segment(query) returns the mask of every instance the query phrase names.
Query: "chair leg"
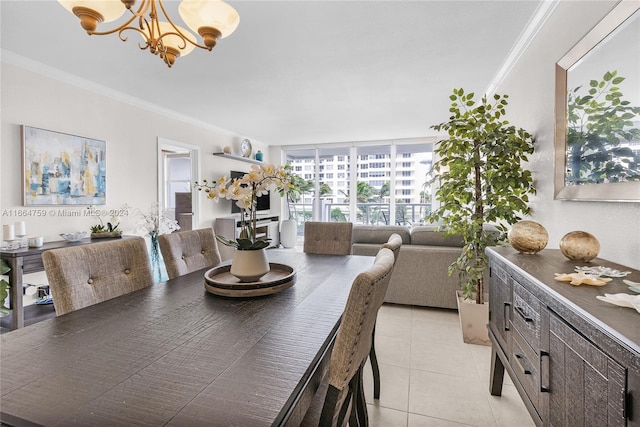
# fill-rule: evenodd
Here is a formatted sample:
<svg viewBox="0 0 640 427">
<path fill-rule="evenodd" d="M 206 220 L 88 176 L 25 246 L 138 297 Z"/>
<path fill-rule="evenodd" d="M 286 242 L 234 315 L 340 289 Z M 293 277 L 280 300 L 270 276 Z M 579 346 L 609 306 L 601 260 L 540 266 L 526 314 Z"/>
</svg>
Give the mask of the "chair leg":
<svg viewBox="0 0 640 427">
<path fill-rule="evenodd" d="M 354 376 L 351 382 L 351 386 L 353 389 L 353 407 L 350 419 L 350 426 L 368 427 L 368 416 L 363 383 L 363 366 L 361 366 Z"/>
<path fill-rule="evenodd" d="M 370 360 L 373 373 L 374 391 L 374 399 L 378 400 L 380 396 L 380 377 L 379 368 L 375 351 L 375 322 L 374 324 L 371 342 L 371 347 L 369 355 Z"/>
</svg>

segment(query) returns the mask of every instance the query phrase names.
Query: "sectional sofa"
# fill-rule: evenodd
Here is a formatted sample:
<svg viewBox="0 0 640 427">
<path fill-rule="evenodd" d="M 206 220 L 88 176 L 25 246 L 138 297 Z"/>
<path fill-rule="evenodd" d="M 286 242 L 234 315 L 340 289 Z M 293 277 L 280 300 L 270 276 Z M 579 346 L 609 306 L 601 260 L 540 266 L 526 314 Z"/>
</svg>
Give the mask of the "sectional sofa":
<svg viewBox="0 0 640 427">
<path fill-rule="evenodd" d="M 382 244 L 386 242 L 392 233 L 398 233 L 402 238 L 403 242 L 384 302 L 453 309 L 457 308 L 455 291 L 459 289 L 457 274 L 448 275 L 448 268 L 460 255 L 463 242 L 461 236 L 445 236 L 444 232 L 438 231 L 436 226 L 417 226 L 410 229 L 403 226 L 376 226 L 354 225 L 352 235 L 352 254 L 361 255 L 375 255 Z"/>
</svg>

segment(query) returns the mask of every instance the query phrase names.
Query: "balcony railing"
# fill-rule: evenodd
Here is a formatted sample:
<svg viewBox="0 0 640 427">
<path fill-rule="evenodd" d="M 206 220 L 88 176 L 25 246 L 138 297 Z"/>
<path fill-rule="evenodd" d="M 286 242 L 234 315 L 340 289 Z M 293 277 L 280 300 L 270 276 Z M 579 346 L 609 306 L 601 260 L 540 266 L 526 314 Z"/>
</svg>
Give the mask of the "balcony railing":
<svg viewBox="0 0 640 427">
<path fill-rule="evenodd" d="M 431 211 L 431 205 L 428 203 L 395 203 L 395 217 L 392 221 L 390 217 L 390 204 L 386 203 L 357 203 L 357 210 L 355 218 L 352 218 L 349 208 L 349 204 L 339 203 L 323 203 L 321 207 L 320 221 L 333 222 L 338 222 L 349 221 L 355 224 L 378 225 L 398 225 L 409 226 L 423 224 L 425 218 Z M 302 234 L 304 227 L 304 222 L 313 220 L 313 205 L 310 203 L 292 203 L 290 207 L 294 214 L 291 219 L 296 219 L 298 224 L 298 234 Z"/>
</svg>

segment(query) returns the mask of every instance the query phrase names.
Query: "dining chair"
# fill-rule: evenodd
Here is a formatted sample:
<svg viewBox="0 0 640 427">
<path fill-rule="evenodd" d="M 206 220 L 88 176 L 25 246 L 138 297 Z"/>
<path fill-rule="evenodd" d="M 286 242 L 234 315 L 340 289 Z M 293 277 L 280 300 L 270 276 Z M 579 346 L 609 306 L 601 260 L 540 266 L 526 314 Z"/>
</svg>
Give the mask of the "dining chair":
<svg viewBox="0 0 640 427">
<path fill-rule="evenodd" d="M 375 337 L 376 323 L 374 323 L 372 334 L 371 345 L 369 357 L 373 374 L 374 394 L 374 399 L 379 399 L 380 395 L 380 378 L 379 367 L 375 350 Z M 393 253 L 394 257 L 394 268 L 397 261 L 402 243 L 402 238 L 398 233 L 393 233 L 382 247 L 390 249 Z"/>
<path fill-rule="evenodd" d="M 347 255 L 351 254 L 352 236 L 353 223 L 349 222 L 305 222 L 303 251 L 306 253 L 342 255 Z"/>
<path fill-rule="evenodd" d="M 216 239 L 211 228 L 175 232 L 168 234 L 163 234 L 158 236 L 159 247 L 166 266 L 169 279 L 177 277 L 196 270 L 217 265 L 221 262 L 221 258 Z"/>
<path fill-rule="evenodd" d="M 383 302 L 386 291 L 394 266 L 394 256 L 389 248 L 381 248 L 376 257 L 373 265 L 354 279 L 345 307 L 330 357 L 328 373 L 323 380 L 302 422 L 303 426 L 343 426 L 347 423 L 351 426 L 368 426 L 368 418 L 363 387 L 362 372 L 371 348 L 371 338 L 378 311 Z"/>
<path fill-rule="evenodd" d="M 148 252 L 144 238 L 135 237 L 79 246 L 49 250 L 42 253 L 43 263 L 48 280 L 56 314 L 58 316 L 138 290 L 153 284 L 153 279 Z"/>
</svg>

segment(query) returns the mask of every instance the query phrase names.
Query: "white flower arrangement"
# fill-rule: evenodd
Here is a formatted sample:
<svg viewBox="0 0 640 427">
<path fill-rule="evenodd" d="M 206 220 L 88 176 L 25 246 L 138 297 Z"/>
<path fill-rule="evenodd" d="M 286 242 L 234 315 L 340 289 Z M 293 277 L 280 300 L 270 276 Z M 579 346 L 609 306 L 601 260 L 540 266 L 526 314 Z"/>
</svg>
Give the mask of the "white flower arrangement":
<svg viewBox="0 0 640 427">
<path fill-rule="evenodd" d="M 139 224 L 140 228 L 144 229 L 149 235 L 154 235 L 167 234 L 180 229 L 180 227 L 176 221 L 166 217 L 166 209 L 163 209 L 159 203 L 154 203 L 146 212 L 144 212 L 137 208 L 137 215 L 140 219 Z"/>
<path fill-rule="evenodd" d="M 238 239 L 234 240 L 226 239 L 220 236 L 216 236 L 217 240 L 225 245 L 234 247 L 240 250 L 256 250 L 268 247 L 270 239 L 256 239 L 257 211 L 257 198 L 268 194 L 269 190 L 276 190 L 280 195 L 288 194 L 293 188 L 291 170 L 291 165 L 282 166 L 266 165 L 253 165 L 250 171 L 241 178 L 231 181 L 226 177 L 221 177 L 213 181 L 202 180 L 202 183 L 195 182 L 194 187 L 200 191 L 204 191 L 209 199 L 217 201 L 221 199 L 234 200 L 236 204 L 241 210 L 241 232 Z"/>
</svg>

